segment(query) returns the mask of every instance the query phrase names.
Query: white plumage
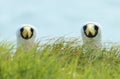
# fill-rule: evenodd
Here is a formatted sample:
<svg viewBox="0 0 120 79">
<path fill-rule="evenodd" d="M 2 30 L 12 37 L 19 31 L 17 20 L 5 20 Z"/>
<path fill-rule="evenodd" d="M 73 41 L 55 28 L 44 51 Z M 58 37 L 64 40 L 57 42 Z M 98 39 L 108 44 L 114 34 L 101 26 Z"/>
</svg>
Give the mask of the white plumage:
<svg viewBox="0 0 120 79">
<path fill-rule="evenodd" d="M 35 41 L 37 33 L 37 29 L 33 26 L 28 24 L 26 24 L 22 25 L 22 26 L 18 28 L 16 35 L 17 35 L 17 49 L 21 49 L 24 50 L 24 51 L 33 49 L 35 45 Z"/>
<path fill-rule="evenodd" d="M 93 22 L 89 22 L 83 25 L 81 33 L 82 35 L 83 44 L 86 48 L 90 49 L 93 48 L 91 49 L 101 48 L 102 46 L 102 38 L 101 29 L 101 25 L 97 23 Z"/>
</svg>

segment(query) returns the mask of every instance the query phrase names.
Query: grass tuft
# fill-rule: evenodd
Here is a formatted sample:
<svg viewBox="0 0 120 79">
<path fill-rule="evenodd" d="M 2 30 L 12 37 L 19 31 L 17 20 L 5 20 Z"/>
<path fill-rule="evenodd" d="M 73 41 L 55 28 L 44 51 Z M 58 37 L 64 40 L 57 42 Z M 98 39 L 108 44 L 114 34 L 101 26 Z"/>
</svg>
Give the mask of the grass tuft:
<svg viewBox="0 0 120 79">
<path fill-rule="evenodd" d="M 81 42 L 79 39 L 75 38 L 75 39 L 60 37 L 60 38 L 49 40 L 45 43 L 43 45 L 40 41 L 38 46 L 34 49 L 30 51 L 19 51 L 12 56 L 11 55 L 13 54 L 14 46 L 8 42 L 7 43 L 3 42 L 0 42 L 0 79 L 119 79 L 120 77 L 120 61 L 119 52 L 120 54 L 119 48 L 114 47 L 114 46 L 108 49 L 106 48 L 101 49 L 103 50 L 97 50 L 96 53 L 102 53 L 98 56 L 93 56 L 93 52 L 92 50 L 86 51 L 89 53 L 83 53 L 84 51 L 84 47 L 81 46 Z"/>
</svg>

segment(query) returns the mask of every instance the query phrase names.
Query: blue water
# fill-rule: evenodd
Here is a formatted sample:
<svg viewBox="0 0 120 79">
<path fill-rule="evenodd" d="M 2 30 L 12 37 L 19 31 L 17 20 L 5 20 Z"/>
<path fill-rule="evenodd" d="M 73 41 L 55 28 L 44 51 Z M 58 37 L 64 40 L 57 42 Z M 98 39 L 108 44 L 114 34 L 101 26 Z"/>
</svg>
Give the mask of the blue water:
<svg viewBox="0 0 120 79">
<path fill-rule="evenodd" d="M 15 39 L 16 33 L 16 31 L 19 25 L 24 24 L 31 24 L 37 27 L 39 31 L 39 36 L 37 37 L 41 38 L 47 36 L 49 37 L 53 36 L 61 36 L 65 35 L 75 37 L 80 37 L 80 30 L 82 26 L 80 25 L 87 21 L 94 21 L 99 23 L 103 26 L 102 31 L 103 29 L 103 40 L 105 41 L 120 42 L 120 0 L 0 0 L 0 39 L 17 40 Z"/>
</svg>

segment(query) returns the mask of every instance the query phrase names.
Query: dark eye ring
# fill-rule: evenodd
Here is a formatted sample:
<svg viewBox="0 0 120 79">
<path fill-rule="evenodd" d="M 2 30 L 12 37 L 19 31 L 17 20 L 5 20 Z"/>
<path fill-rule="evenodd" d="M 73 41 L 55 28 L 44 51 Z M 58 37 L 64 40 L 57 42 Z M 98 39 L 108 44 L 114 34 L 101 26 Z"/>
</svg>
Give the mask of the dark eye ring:
<svg viewBox="0 0 120 79">
<path fill-rule="evenodd" d="M 23 32 L 24 29 L 22 28 L 21 27 L 20 32 Z"/>
<path fill-rule="evenodd" d="M 86 25 L 84 26 L 83 27 L 84 32 L 87 28 L 87 25 Z"/>
<path fill-rule="evenodd" d="M 95 30 L 98 30 L 99 29 L 97 25 L 95 25 Z"/>
<path fill-rule="evenodd" d="M 31 29 L 30 29 L 32 33 L 34 30 L 32 27 Z"/>
</svg>

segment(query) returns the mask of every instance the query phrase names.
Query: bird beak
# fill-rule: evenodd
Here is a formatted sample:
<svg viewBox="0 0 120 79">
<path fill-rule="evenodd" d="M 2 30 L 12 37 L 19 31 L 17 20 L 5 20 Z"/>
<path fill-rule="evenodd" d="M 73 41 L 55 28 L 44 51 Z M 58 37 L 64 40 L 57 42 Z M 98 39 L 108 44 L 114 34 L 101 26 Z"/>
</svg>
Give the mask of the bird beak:
<svg viewBox="0 0 120 79">
<path fill-rule="evenodd" d="M 86 32 L 87 35 L 92 34 L 94 36 L 96 32 L 96 30 L 94 28 L 94 24 L 88 24 L 88 26 L 85 32 Z"/>
<path fill-rule="evenodd" d="M 22 33 L 23 37 L 28 38 L 30 38 L 32 34 L 31 30 L 30 32 L 30 27 L 24 27 L 24 29 Z"/>
</svg>

